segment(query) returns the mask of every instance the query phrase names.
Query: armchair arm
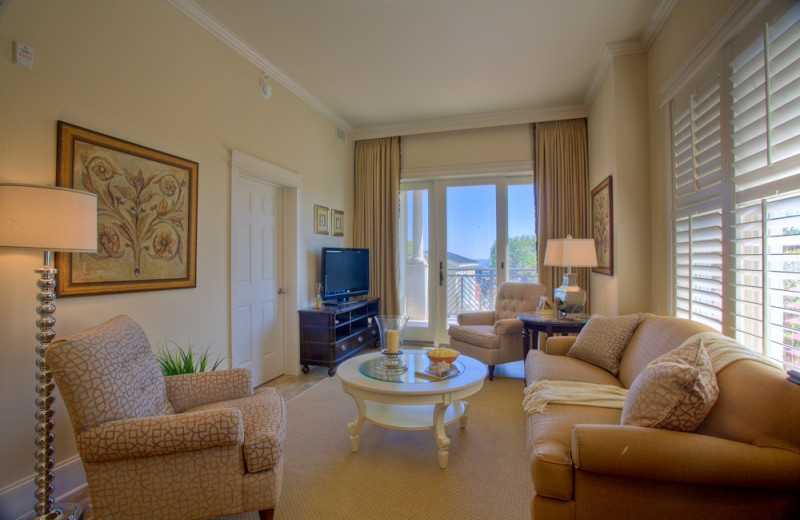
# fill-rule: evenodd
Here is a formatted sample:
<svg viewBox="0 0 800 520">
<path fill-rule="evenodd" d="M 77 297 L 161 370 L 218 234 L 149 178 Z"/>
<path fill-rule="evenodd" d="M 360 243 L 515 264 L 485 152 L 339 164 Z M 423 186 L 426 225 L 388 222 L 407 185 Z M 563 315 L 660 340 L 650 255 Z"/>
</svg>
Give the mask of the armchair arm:
<svg viewBox="0 0 800 520">
<path fill-rule="evenodd" d="M 502 319 L 495 322 L 495 334 L 499 336 L 505 334 L 510 334 L 521 335 L 523 327 L 522 321 L 516 318 L 509 318 L 507 319 Z"/>
<path fill-rule="evenodd" d="M 179 413 L 194 407 L 215 402 L 242 398 L 252 394 L 251 372 L 247 369 L 240 368 L 235 369 L 168 376 L 164 378 L 167 396 L 175 411 Z"/>
<path fill-rule="evenodd" d="M 578 336 L 551 336 L 546 339 L 544 349 L 545 353 L 552 355 L 566 355 Z"/>
<path fill-rule="evenodd" d="M 632 426 L 583 424 L 574 426 L 572 434 L 572 454 L 575 467 L 580 470 L 594 473 L 705 485 L 752 487 L 775 489 L 796 492 L 800 491 L 800 454 L 776 448 L 761 447 L 721 438 L 693 433 Z"/>
<path fill-rule="evenodd" d="M 457 315 L 457 321 L 459 325 L 493 325 L 495 321 L 495 311 L 472 311 L 463 313 Z"/>
<path fill-rule="evenodd" d="M 241 410 L 234 408 L 224 408 L 179 414 L 119 420 L 107 422 L 79 433 L 76 437 L 78 451 L 85 462 L 102 462 L 130 458 L 138 458 L 172 454 L 177 452 L 196 451 L 215 447 L 236 445 L 244 443 L 244 425 Z"/>
</svg>

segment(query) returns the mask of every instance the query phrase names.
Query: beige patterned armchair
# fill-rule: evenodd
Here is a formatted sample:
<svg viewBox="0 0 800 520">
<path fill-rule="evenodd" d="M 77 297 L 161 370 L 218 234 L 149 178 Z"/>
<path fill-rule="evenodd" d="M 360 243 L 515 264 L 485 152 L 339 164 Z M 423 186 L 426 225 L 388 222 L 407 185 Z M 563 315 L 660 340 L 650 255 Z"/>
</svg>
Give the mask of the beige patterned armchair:
<svg viewBox="0 0 800 520">
<path fill-rule="evenodd" d="M 104 323 L 54 342 L 46 351 L 46 360 L 68 410 L 88 482 L 95 519 L 148 519 L 197 520 L 258 510 L 262 519 L 271 519 L 280 493 L 282 474 L 282 457 L 287 421 L 284 400 L 273 387 L 253 394 L 249 370 L 238 369 L 163 377 L 145 333 L 137 323 L 127 316 L 118 316 Z"/>
<path fill-rule="evenodd" d="M 535 311 L 541 296 L 545 295 L 546 287 L 540 284 L 533 284 L 505 282 L 498 287 L 494 311 L 477 311 L 462 313 L 457 316 L 457 325 L 449 326 L 450 347 L 464 354 L 474 358 L 488 365 L 489 369 L 489 380 L 493 379 L 495 365 L 523 359 L 522 336 L 522 323 L 517 317 L 519 313 Z"/>
</svg>

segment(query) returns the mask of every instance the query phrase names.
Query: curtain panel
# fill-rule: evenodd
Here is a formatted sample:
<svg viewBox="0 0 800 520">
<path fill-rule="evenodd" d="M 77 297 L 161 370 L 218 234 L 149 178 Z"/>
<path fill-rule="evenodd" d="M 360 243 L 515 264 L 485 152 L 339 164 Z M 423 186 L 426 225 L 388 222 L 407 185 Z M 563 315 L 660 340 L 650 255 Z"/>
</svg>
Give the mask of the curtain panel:
<svg viewBox="0 0 800 520">
<path fill-rule="evenodd" d="M 543 266 L 543 262 L 548 238 L 565 238 L 568 234 L 575 238 L 592 238 L 589 202 L 588 134 L 586 118 L 577 119 L 536 123 L 532 125 L 534 149 L 534 179 L 537 228 L 537 250 L 539 282 L 547 286 L 548 295 L 552 295 L 554 288 L 560 286 L 567 268 Z M 573 272 L 577 273 L 577 284 L 587 291 L 587 300 L 584 312 L 589 312 L 590 268 L 573 268 Z"/>
<path fill-rule="evenodd" d="M 370 298 L 381 298 L 381 314 L 399 314 L 397 226 L 400 183 L 400 137 L 390 137 L 359 141 L 355 142 L 354 169 L 354 247 L 366 248 L 370 249 Z"/>
</svg>

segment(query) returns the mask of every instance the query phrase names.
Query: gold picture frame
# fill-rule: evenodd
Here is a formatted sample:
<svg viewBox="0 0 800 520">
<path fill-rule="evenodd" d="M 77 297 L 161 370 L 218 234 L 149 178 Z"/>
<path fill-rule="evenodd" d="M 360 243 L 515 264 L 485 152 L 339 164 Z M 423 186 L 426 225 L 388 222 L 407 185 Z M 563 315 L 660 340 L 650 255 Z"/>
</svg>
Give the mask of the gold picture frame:
<svg viewBox="0 0 800 520">
<path fill-rule="evenodd" d="M 613 276 L 613 211 L 612 188 L 612 177 L 610 175 L 591 190 L 592 235 L 595 242 L 598 264 L 592 271 L 598 273 Z"/>
<path fill-rule="evenodd" d="M 331 235 L 336 236 L 344 236 L 344 211 L 331 209 Z"/>
<path fill-rule="evenodd" d="M 314 234 L 329 234 L 329 208 L 324 206 L 314 204 Z"/>
<path fill-rule="evenodd" d="M 58 120 L 56 185 L 95 193 L 98 198 L 98 249 L 96 253 L 55 253 L 55 265 L 58 270 L 59 296 L 88 295 L 196 287 L 197 190 L 198 178 L 198 163 L 63 122 Z"/>
</svg>

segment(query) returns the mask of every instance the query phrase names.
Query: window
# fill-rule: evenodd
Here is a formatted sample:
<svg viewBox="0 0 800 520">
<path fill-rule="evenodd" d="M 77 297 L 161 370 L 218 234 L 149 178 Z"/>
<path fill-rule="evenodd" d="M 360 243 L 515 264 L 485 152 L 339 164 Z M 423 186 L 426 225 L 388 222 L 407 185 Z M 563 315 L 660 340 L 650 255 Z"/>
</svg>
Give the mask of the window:
<svg viewBox="0 0 800 520">
<path fill-rule="evenodd" d="M 788 368 L 800 368 L 800 4 L 780 14 L 764 14 L 761 23 L 747 28 L 732 40 L 709 67 L 671 100 L 673 184 L 674 315 L 699 320 L 736 338 L 749 347 L 783 363 Z M 767 9 L 779 8 L 780 1 Z"/>
</svg>

